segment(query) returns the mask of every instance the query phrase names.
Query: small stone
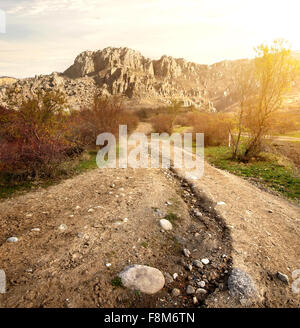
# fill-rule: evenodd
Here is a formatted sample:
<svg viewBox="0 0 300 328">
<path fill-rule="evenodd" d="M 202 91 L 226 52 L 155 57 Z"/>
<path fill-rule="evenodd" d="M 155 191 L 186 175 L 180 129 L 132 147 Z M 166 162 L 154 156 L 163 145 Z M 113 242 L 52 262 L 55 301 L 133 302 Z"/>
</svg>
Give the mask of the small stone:
<svg viewBox="0 0 300 328">
<path fill-rule="evenodd" d="M 178 277 L 178 274 L 176 273 L 173 274 L 173 278 L 175 281 Z"/>
<path fill-rule="evenodd" d="M 34 228 L 30 230 L 33 232 L 40 232 L 40 228 Z"/>
<path fill-rule="evenodd" d="M 277 274 L 277 278 L 286 284 L 289 284 L 289 280 L 288 276 L 278 271 Z"/>
<path fill-rule="evenodd" d="M 106 267 L 111 267 L 112 264 L 110 263 L 106 263 Z"/>
<path fill-rule="evenodd" d="M 237 268 L 233 268 L 230 275 L 228 279 L 228 286 L 229 292 L 231 296 L 240 299 L 245 299 L 249 300 L 254 299 L 258 299 L 259 295 L 256 286 L 251 277 L 251 276 L 242 270 Z"/>
<path fill-rule="evenodd" d="M 113 182 L 110 186 L 111 188 L 115 188 L 115 184 Z"/>
<path fill-rule="evenodd" d="M 9 237 L 7 240 L 7 242 L 11 243 L 15 243 L 18 242 L 18 238 L 16 237 Z"/>
<path fill-rule="evenodd" d="M 268 213 L 272 214 L 274 212 L 272 210 L 268 210 Z"/>
<path fill-rule="evenodd" d="M 186 291 L 187 294 L 190 295 L 195 293 L 195 288 L 190 285 L 188 285 Z"/>
<path fill-rule="evenodd" d="M 203 266 L 202 262 L 198 260 L 194 260 L 193 263 L 194 266 L 199 268 L 203 268 Z"/>
<path fill-rule="evenodd" d="M 198 302 L 198 300 L 196 296 L 194 296 L 193 299 L 193 304 L 195 304 L 195 306 Z"/>
<path fill-rule="evenodd" d="M 173 204 L 171 202 L 167 201 L 165 203 L 166 206 L 171 206 Z"/>
<path fill-rule="evenodd" d="M 95 210 L 91 208 L 88 210 L 88 213 L 93 213 Z"/>
<path fill-rule="evenodd" d="M 189 257 L 191 253 L 188 249 L 183 249 L 183 254 L 187 257 Z"/>
<path fill-rule="evenodd" d="M 76 206 L 75 209 L 76 210 L 80 209 L 81 207 L 80 206 Z"/>
<path fill-rule="evenodd" d="M 217 205 L 221 206 L 226 205 L 226 203 L 222 201 L 218 202 L 217 201 Z"/>
<path fill-rule="evenodd" d="M 210 263 L 209 259 L 205 258 L 200 261 L 205 265 L 209 264 Z"/>
<path fill-rule="evenodd" d="M 167 272 L 166 272 L 164 276 L 165 276 L 166 283 L 169 284 L 174 282 L 172 281 L 174 281 L 172 276 Z"/>
<path fill-rule="evenodd" d="M 207 292 L 206 290 L 202 288 L 198 288 L 196 291 L 196 294 L 200 294 L 204 295 L 208 293 Z"/>
<path fill-rule="evenodd" d="M 200 281 L 198 284 L 199 287 L 204 288 L 206 284 L 205 281 Z"/>
<path fill-rule="evenodd" d="M 61 224 L 58 228 L 60 231 L 64 231 L 67 230 L 67 226 L 65 224 Z"/>
<path fill-rule="evenodd" d="M 191 264 L 187 264 L 185 267 L 188 271 L 192 271 L 193 267 Z"/>
<path fill-rule="evenodd" d="M 124 218 L 123 221 L 125 223 L 129 222 L 128 221 L 128 218 Z"/>
<path fill-rule="evenodd" d="M 83 233 L 79 232 L 77 235 L 78 238 L 83 238 L 84 237 Z"/>
<path fill-rule="evenodd" d="M 174 297 L 178 297 L 181 293 L 179 289 L 175 288 L 172 290 L 172 296 Z"/>
<path fill-rule="evenodd" d="M 160 225 L 163 229 L 167 231 L 172 230 L 172 225 L 170 221 L 165 219 L 161 219 L 160 221 Z"/>
</svg>

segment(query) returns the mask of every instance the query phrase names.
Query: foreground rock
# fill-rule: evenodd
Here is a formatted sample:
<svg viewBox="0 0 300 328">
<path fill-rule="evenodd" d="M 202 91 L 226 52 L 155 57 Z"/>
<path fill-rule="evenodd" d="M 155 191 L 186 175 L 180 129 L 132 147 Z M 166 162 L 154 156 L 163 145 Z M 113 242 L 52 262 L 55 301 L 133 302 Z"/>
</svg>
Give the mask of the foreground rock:
<svg viewBox="0 0 300 328">
<path fill-rule="evenodd" d="M 160 221 L 160 225 L 162 228 L 163 229 L 166 231 L 172 230 L 172 223 L 169 221 L 165 219 L 161 219 Z"/>
<path fill-rule="evenodd" d="M 126 267 L 119 275 L 122 281 L 122 285 L 130 289 L 137 290 L 146 294 L 155 294 L 164 287 L 165 281 L 164 276 L 161 271 L 155 268 L 147 266 L 134 264 L 134 265 Z"/>
<path fill-rule="evenodd" d="M 250 302 L 256 300 L 258 300 L 259 296 L 256 286 L 251 277 L 245 272 L 240 269 L 236 268 L 234 268 L 231 273 L 229 277 L 228 282 L 229 293 L 230 293 L 232 297 L 237 298 L 242 304 L 246 302 Z"/>
</svg>

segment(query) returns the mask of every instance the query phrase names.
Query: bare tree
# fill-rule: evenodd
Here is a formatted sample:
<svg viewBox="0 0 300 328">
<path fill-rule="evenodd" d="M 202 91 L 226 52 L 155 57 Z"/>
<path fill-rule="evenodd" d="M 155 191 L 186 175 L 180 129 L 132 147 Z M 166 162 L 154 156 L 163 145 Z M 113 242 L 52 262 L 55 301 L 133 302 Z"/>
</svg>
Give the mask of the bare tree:
<svg viewBox="0 0 300 328">
<path fill-rule="evenodd" d="M 299 62 L 293 58 L 290 50 L 286 48 L 284 40 L 275 40 L 271 46 L 262 44 L 255 49 L 257 56 L 248 68 L 243 68 L 240 72 L 237 81 L 237 90 L 239 101 L 239 110 L 237 116 L 237 138 L 234 145 L 233 157 L 237 157 L 237 155 L 240 150 L 240 140 L 243 131 L 247 134 L 247 140 L 245 149 L 242 156 L 246 160 L 253 156 L 257 155 L 261 150 L 262 143 L 265 136 L 270 132 L 273 115 L 281 108 L 283 96 L 299 72 Z"/>
</svg>

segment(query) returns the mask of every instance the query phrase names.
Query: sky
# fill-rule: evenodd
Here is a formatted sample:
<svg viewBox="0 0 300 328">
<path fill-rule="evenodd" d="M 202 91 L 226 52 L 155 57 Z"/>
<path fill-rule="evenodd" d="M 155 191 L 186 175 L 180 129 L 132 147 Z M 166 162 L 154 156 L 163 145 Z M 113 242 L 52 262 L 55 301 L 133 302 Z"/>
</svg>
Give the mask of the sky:
<svg viewBox="0 0 300 328">
<path fill-rule="evenodd" d="M 283 38 L 289 41 L 293 50 L 300 50 L 300 21 L 299 17 L 300 1 L 295 0 L 156 0 L 0 0 L 0 30 L 6 17 L 6 33 L 0 33 L 0 76 L 28 77 L 38 74 L 48 74 L 54 71 L 62 72 L 71 65 L 78 54 L 86 50 L 98 50 L 109 46 L 118 47 L 127 47 L 140 51 L 144 56 L 154 59 L 167 55 L 203 64 L 210 64 L 227 59 L 249 58 L 254 56 L 253 47 L 264 42 L 269 42 L 278 38 Z"/>
</svg>

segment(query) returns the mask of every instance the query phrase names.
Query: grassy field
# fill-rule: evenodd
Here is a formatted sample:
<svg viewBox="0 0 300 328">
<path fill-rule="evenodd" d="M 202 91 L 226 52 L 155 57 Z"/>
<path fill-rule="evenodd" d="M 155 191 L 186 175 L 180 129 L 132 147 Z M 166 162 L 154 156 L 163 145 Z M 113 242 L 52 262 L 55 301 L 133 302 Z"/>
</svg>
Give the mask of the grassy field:
<svg viewBox="0 0 300 328">
<path fill-rule="evenodd" d="M 300 177 L 295 174 L 292 166 L 287 163 L 282 164 L 279 158 L 271 154 L 262 154 L 261 158 L 252 162 L 246 163 L 231 160 L 231 150 L 227 147 L 221 146 L 219 147 L 209 147 L 205 148 L 205 157 L 208 162 L 219 168 L 227 171 L 236 175 L 250 179 L 276 191 L 289 198 L 295 200 L 300 200 Z"/>
</svg>

